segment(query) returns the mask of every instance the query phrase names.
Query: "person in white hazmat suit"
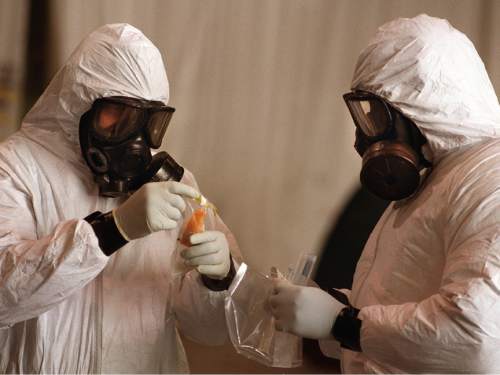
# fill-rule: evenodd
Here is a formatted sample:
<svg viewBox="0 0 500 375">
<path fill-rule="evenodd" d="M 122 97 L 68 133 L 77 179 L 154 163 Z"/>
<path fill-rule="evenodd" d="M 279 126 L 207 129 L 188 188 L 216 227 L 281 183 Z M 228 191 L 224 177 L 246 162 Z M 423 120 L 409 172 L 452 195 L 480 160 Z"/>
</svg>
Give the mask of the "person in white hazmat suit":
<svg viewBox="0 0 500 375">
<path fill-rule="evenodd" d="M 99 28 L 83 40 L 24 119 L 20 130 L 0 145 L 0 373 L 177 373 L 190 371 L 176 326 L 187 336 L 205 344 L 221 344 L 227 335 L 223 307 L 224 292 L 234 271 L 229 251 L 240 254 L 234 239 L 220 219 L 206 232 L 190 236 L 191 246 L 182 254 L 191 269 L 185 276 L 182 284 L 171 288 L 172 272 L 171 255 L 175 248 L 186 200 L 200 197 L 193 174 L 181 167 L 166 153 L 151 153 L 160 143 L 174 109 L 166 106 L 169 98 L 168 81 L 160 52 L 138 29 L 126 24 L 113 24 Z"/>
<path fill-rule="evenodd" d="M 344 96 L 356 126 L 356 149 L 363 157 L 361 182 L 375 194 L 392 201 L 369 237 L 357 266 L 351 291 L 323 291 L 319 288 L 294 286 L 279 281 L 270 300 L 279 328 L 305 337 L 319 339 L 323 352 L 333 355 L 340 342 L 342 371 L 350 373 L 500 373 L 500 106 L 483 64 L 470 40 L 445 20 L 420 15 L 411 19 L 397 19 L 382 26 L 360 55 L 355 69 L 351 92 Z"/>
</svg>

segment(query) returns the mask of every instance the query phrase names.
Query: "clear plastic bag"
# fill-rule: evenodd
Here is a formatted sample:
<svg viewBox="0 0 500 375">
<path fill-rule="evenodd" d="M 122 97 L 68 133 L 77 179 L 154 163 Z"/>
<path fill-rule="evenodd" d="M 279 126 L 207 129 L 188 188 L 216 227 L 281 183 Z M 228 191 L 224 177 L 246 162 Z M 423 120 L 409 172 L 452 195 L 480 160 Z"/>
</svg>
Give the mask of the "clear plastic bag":
<svg viewBox="0 0 500 375">
<path fill-rule="evenodd" d="M 226 319 L 231 340 L 237 352 L 251 359 L 256 360 L 269 366 L 272 364 L 272 351 L 274 336 L 274 320 L 270 312 L 267 300 L 272 291 L 273 285 L 271 280 L 266 276 L 254 271 L 250 270 L 246 264 L 242 262 L 228 291 L 228 296 L 225 301 Z"/>
<path fill-rule="evenodd" d="M 194 267 L 186 266 L 181 254 L 183 251 L 190 246 L 189 239 L 192 234 L 199 233 L 206 230 L 210 230 L 215 227 L 216 218 L 217 212 L 215 206 L 206 200 L 206 198 L 201 195 L 197 200 L 186 199 L 186 208 L 183 214 L 183 223 L 179 235 L 176 248 L 172 255 L 172 259 L 171 261 L 173 278 L 181 278 Z"/>
<path fill-rule="evenodd" d="M 292 334 L 276 331 L 275 326 L 275 321 L 268 304 L 268 299 L 273 289 L 273 277 L 281 277 L 277 271 L 272 272 L 273 276 L 267 276 L 250 269 L 247 264 L 242 263 L 239 268 L 229 290 L 225 302 L 226 320 L 230 338 L 235 350 L 240 354 L 250 359 L 271 367 L 287 368 L 300 366 L 302 362 L 302 339 Z M 303 254 L 299 260 L 294 270 L 288 274 L 287 279 L 305 284 L 309 277 L 316 259 L 315 255 Z"/>
</svg>

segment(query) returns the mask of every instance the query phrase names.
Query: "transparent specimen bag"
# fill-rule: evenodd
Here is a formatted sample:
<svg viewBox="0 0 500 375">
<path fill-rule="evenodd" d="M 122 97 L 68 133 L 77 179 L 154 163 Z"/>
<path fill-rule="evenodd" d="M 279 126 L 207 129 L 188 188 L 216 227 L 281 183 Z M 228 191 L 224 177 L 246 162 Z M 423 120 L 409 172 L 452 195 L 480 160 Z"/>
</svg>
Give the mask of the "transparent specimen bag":
<svg viewBox="0 0 500 375">
<path fill-rule="evenodd" d="M 273 278 L 284 278 L 275 268 L 271 269 L 270 275 L 264 275 L 250 268 L 243 262 L 239 268 L 229 290 L 225 302 L 226 319 L 231 342 L 238 353 L 250 359 L 271 367 L 287 368 L 300 366 L 302 362 L 302 339 L 294 335 L 276 330 L 268 301 L 273 289 Z M 299 259 L 294 269 L 289 271 L 285 278 L 297 285 L 306 285 L 309 279 L 316 260 L 316 255 L 304 253 Z"/>
</svg>

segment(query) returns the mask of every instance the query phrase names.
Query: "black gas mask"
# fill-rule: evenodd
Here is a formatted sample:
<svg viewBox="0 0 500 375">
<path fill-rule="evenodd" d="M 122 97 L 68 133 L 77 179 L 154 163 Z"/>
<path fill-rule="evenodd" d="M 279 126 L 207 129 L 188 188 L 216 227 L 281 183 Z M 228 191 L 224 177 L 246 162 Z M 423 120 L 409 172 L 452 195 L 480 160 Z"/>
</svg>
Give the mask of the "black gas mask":
<svg viewBox="0 0 500 375">
<path fill-rule="evenodd" d="M 420 184 L 421 176 L 420 171 L 432 165 L 424 157 L 420 148 L 427 142 L 414 123 L 378 96 L 364 91 L 354 91 L 343 96 L 356 126 L 356 136 L 355 149 L 363 159 L 360 177 L 362 185 L 374 194 L 383 199 L 392 201 L 404 199 L 414 194 Z"/>
<path fill-rule="evenodd" d="M 151 149 L 159 148 L 171 118 L 175 109 L 167 106 L 160 102 L 124 97 L 109 97 L 96 100 L 90 109 L 80 118 L 79 136 L 82 153 L 88 165 L 94 174 L 95 180 L 99 186 L 100 195 L 111 197 L 117 197 L 131 193 L 147 182 L 173 180 L 178 181 L 182 178 L 184 170 L 172 157 L 165 152 L 159 152 L 152 155 Z"/>
</svg>

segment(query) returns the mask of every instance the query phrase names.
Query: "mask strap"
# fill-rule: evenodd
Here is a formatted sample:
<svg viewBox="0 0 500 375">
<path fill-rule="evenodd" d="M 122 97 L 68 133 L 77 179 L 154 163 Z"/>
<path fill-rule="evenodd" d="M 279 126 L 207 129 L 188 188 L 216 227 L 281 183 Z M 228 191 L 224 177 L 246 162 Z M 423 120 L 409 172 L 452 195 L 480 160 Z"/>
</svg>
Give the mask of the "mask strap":
<svg viewBox="0 0 500 375">
<path fill-rule="evenodd" d="M 410 119 L 399 111 L 394 109 L 391 107 L 392 114 L 394 119 L 394 126 L 396 129 L 396 122 L 400 121 L 406 129 L 408 134 L 408 139 L 404 141 L 415 150 L 419 158 L 419 162 L 423 169 L 432 167 L 432 163 L 426 159 L 422 149 L 427 142 L 426 138 L 423 135 L 416 124 Z"/>
</svg>

